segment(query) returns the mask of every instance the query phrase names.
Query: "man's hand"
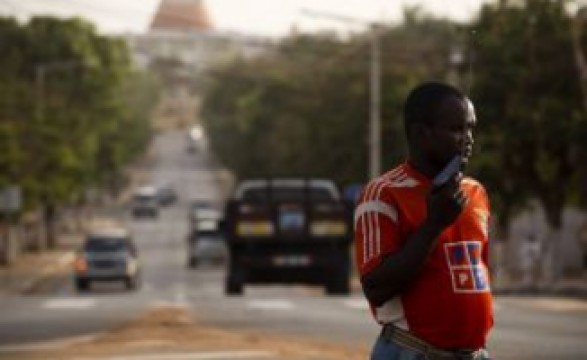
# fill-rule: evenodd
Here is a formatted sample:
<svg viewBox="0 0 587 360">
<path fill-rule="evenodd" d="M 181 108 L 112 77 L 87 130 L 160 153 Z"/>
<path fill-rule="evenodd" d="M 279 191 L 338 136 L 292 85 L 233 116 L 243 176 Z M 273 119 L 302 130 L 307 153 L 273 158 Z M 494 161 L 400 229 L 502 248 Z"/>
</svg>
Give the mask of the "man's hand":
<svg viewBox="0 0 587 360">
<path fill-rule="evenodd" d="M 465 206 L 467 199 L 466 197 L 460 188 L 460 177 L 455 177 L 443 185 L 438 187 L 433 187 L 428 194 L 427 205 L 427 220 L 432 226 L 436 227 L 440 230 L 443 230 L 452 224 L 460 214 Z"/>
</svg>

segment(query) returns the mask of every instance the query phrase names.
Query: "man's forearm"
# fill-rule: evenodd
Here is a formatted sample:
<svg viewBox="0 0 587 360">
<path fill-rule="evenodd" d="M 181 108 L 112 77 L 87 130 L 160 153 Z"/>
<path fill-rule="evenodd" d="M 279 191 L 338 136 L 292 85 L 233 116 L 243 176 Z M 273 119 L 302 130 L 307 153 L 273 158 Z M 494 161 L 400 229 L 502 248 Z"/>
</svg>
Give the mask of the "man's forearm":
<svg viewBox="0 0 587 360">
<path fill-rule="evenodd" d="M 380 264 L 361 279 L 365 295 L 370 302 L 376 306 L 380 306 L 388 300 L 397 295 L 414 280 L 422 268 L 431 249 L 435 246 L 437 237 L 440 235 L 441 231 L 438 226 L 435 226 L 425 221 L 418 229 L 418 230 L 407 239 L 404 245 L 399 251 L 384 257 Z"/>
</svg>

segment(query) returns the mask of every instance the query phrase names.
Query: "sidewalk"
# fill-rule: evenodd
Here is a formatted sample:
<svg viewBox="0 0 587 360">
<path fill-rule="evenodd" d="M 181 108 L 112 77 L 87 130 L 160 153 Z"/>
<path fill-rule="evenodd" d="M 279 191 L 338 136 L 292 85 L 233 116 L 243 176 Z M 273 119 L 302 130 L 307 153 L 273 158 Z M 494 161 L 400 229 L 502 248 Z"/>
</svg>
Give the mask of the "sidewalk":
<svg viewBox="0 0 587 360">
<path fill-rule="evenodd" d="M 573 276 L 566 276 L 552 286 L 548 286 L 541 284 L 531 287 L 528 286 L 506 274 L 501 275 L 493 281 L 493 292 L 497 295 L 511 295 L 534 296 L 552 296 L 573 297 L 587 300 L 587 270 Z"/>
<path fill-rule="evenodd" d="M 75 249 L 81 241 L 81 234 L 68 234 L 59 236 L 58 246 L 56 249 L 33 253 L 25 253 L 21 255 L 9 266 L 0 267 L 0 295 L 29 294 L 34 293 L 37 288 L 47 280 L 59 274 L 64 274 L 70 271 Z"/>
</svg>

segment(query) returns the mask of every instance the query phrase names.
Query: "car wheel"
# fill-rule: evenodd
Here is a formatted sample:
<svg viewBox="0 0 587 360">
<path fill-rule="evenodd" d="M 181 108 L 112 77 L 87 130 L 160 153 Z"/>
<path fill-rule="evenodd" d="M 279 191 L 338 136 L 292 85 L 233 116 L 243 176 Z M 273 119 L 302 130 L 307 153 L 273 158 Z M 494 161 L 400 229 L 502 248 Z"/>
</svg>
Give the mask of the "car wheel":
<svg viewBox="0 0 587 360">
<path fill-rule="evenodd" d="M 350 294 L 350 281 L 347 266 L 339 266 L 339 267 L 331 271 L 331 277 L 327 281 L 325 285 L 326 287 L 326 293 L 329 295 L 346 295 Z"/>
<path fill-rule="evenodd" d="M 125 278 L 125 282 L 126 288 L 129 290 L 134 290 L 138 288 L 139 282 L 138 278 L 136 276 L 132 277 L 133 276 Z"/>
<path fill-rule="evenodd" d="M 226 278 L 225 291 L 226 295 L 243 295 L 243 287 L 245 280 L 245 270 L 240 266 L 232 262 L 229 267 L 229 270 Z"/>
<path fill-rule="evenodd" d="M 85 279 L 76 279 L 76 288 L 78 292 L 83 292 L 89 290 L 89 286 L 90 284 L 89 280 Z"/>
<path fill-rule="evenodd" d="M 337 281 L 333 281 L 329 282 L 326 286 L 326 293 L 329 295 L 349 295 L 350 293 L 350 287 L 348 281 L 349 280 L 339 280 Z"/>
<path fill-rule="evenodd" d="M 225 292 L 228 295 L 242 295 L 243 293 L 243 285 L 242 281 L 239 280 L 232 276 L 227 277 Z"/>
</svg>

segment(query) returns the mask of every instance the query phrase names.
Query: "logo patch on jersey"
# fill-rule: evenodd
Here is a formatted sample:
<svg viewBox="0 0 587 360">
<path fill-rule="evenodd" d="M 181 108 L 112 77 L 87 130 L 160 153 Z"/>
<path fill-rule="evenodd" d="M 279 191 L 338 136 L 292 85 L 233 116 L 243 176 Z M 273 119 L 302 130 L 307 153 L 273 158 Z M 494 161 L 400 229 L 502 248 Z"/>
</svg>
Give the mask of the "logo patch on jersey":
<svg viewBox="0 0 587 360">
<path fill-rule="evenodd" d="M 445 253 L 452 280 L 453 290 L 456 292 L 477 293 L 489 291 L 489 284 L 486 269 L 482 262 L 482 247 L 481 242 L 477 241 L 463 241 L 465 242 L 449 243 L 444 244 Z"/>
</svg>

